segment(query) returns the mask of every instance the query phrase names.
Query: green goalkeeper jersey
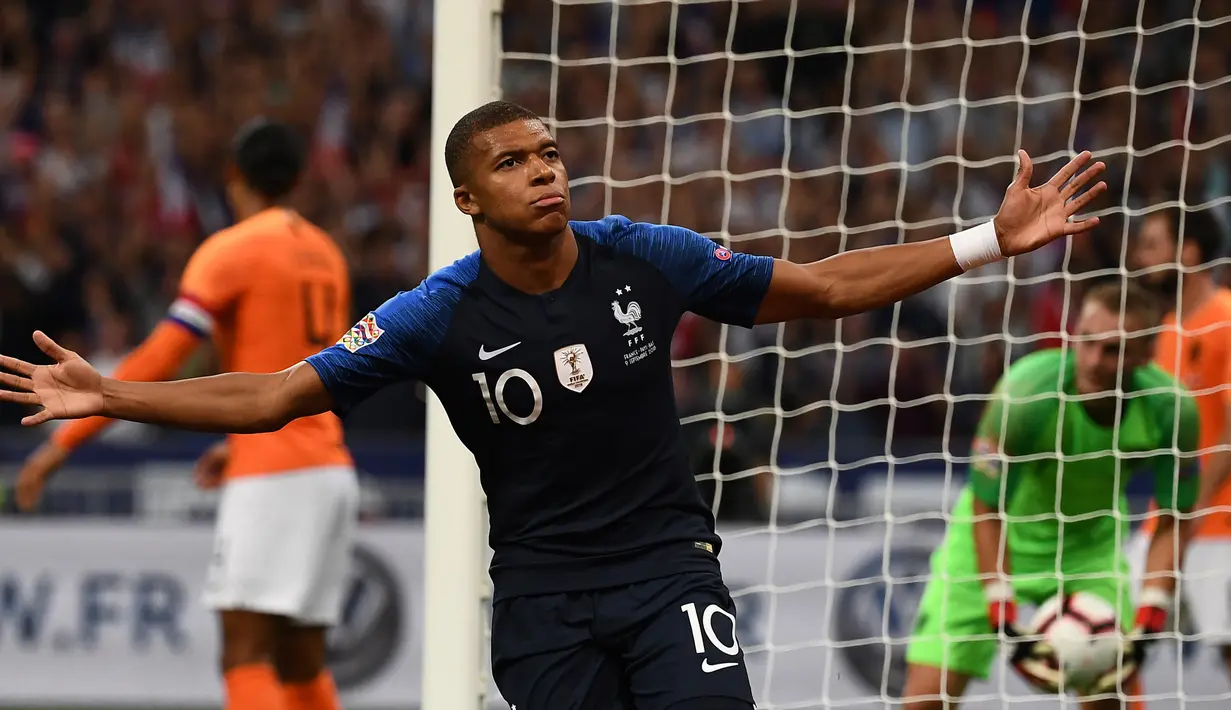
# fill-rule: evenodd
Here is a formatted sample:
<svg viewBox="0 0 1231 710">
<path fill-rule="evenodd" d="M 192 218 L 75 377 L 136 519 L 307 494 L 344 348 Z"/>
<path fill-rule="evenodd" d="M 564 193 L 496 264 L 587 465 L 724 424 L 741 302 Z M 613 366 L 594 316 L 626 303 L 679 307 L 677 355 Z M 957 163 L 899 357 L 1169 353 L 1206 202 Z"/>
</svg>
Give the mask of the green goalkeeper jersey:
<svg viewBox="0 0 1231 710">
<path fill-rule="evenodd" d="M 1117 546 L 1127 538 L 1128 520 L 1115 512 L 1128 513 L 1124 491 L 1134 474 L 1148 471 L 1153 475 L 1155 496 L 1160 508 L 1187 511 L 1194 505 L 1197 493 L 1198 411 L 1194 399 L 1170 376 L 1155 365 L 1140 367 L 1126 377 L 1118 427 L 1102 426 L 1092 420 L 1079 401 L 1062 396 L 1075 394 L 1075 354 L 1055 349 L 1033 353 L 1012 365 L 998 384 L 980 422 L 973 451 L 968 484 L 955 509 L 953 525 L 969 528 L 974 497 L 1005 512 L 1009 548 L 1017 558 L 1055 558 L 1059 548 L 1077 554 L 1090 547 Z"/>
</svg>

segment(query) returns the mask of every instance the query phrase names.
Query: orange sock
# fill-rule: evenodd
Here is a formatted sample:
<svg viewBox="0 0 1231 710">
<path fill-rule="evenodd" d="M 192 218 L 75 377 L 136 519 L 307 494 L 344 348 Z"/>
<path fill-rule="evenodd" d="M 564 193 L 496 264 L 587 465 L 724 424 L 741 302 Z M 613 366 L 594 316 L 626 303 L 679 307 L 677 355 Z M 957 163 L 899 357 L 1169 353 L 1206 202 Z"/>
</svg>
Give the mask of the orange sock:
<svg viewBox="0 0 1231 710">
<path fill-rule="evenodd" d="M 298 684 L 287 684 L 283 686 L 285 702 L 285 710 L 341 710 L 341 706 L 333 679 L 328 671 L 323 671 L 312 680 L 306 683 Z"/>
<path fill-rule="evenodd" d="M 1128 710 L 1145 710 L 1146 703 L 1139 698 L 1143 693 L 1143 685 L 1139 675 L 1132 679 L 1125 690 L 1130 699 L 1126 704 Z"/>
<path fill-rule="evenodd" d="M 274 669 L 268 664 L 250 664 L 233 668 L 224 674 L 226 690 L 225 710 L 287 710 L 279 681 Z"/>
</svg>

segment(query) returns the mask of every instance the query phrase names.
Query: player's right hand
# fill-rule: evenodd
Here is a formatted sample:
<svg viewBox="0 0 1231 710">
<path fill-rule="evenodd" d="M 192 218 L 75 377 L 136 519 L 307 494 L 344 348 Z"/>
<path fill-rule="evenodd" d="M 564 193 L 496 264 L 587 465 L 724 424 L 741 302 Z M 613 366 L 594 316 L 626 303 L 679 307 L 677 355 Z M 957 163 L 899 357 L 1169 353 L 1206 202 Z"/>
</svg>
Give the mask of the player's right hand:
<svg viewBox="0 0 1231 710">
<path fill-rule="evenodd" d="M 15 487 L 15 498 L 18 509 L 24 512 L 30 512 L 36 508 L 49 479 L 63 464 L 69 455 L 70 450 L 51 442 L 47 442 L 34 451 L 25 461 L 19 473 Z"/>
<path fill-rule="evenodd" d="M 1017 614 L 1015 601 L 1011 598 L 999 599 L 988 599 L 988 616 L 992 630 L 997 632 L 1003 636 L 1011 646 L 1012 653 L 1011 660 L 1014 664 L 1029 657 L 1036 655 L 1036 648 L 1041 643 L 1038 638 L 1031 637 L 1017 624 Z"/>
<path fill-rule="evenodd" d="M 1028 640 L 1022 630 L 1017 626 L 1017 610 L 1014 593 L 1011 585 L 1003 581 L 994 581 L 983 587 L 987 604 L 987 616 L 992 630 L 1001 634 L 1012 642 L 1016 648 L 1028 645 Z"/>
<path fill-rule="evenodd" d="M 230 451 L 228 443 L 224 440 L 213 445 L 199 458 L 194 467 L 194 478 L 198 487 L 203 490 L 212 490 L 217 488 L 221 485 L 225 469 L 229 461 Z"/>
<path fill-rule="evenodd" d="M 82 418 L 102 414 L 104 405 L 101 375 L 79 355 L 62 347 L 41 331 L 35 331 L 33 339 L 40 349 L 55 361 L 55 365 L 36 365 L 0 354 L 0 401 L 43 407 L 40 411 L 21 419 L 24 426 L 34 426 L 53 419 L 69 419 Z"/>
</svg>

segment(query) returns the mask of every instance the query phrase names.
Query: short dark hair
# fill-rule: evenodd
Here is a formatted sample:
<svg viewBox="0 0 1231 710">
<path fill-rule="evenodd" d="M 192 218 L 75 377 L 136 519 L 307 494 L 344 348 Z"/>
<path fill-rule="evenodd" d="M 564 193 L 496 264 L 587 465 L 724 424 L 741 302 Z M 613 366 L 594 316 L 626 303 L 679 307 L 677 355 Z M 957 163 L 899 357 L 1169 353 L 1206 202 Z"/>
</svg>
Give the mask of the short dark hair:
<svg viewBox="0 0 1231 710">
<path fill-rule="evenodd" d="M 233 144 L 234 164 L 247 186 L 264 198 L 273 201 L 282 199 L 294 189 L 300 178 L 305 166 L 306 158 L 304 145 L 297 132 L 288 125 L 259 118 L 246 124 L 237 134 Z"/>
<path fill-rule="evenodd" d="M 1131 316 L 1141 319 L 1140 325 L 1144 330 L 1156 327 L 1161 323 L 1162 308 L 1154 294 L 1135 282 L 1116 278 L 1112 280 L 1096 283 L 1087 290 L 1082 300 L 1096 302 L 1112 313 L 1119 313 L 1123 310 L 1126 319 Z"/>
<path fill-rule="evenodd" d="M 1184 210 L 1177 206 L 1171 206 L 1146 213 L 1145 218 L 1161 217 L 1166 219 L 1173 237 L 1181 248 L 1187 241 L 1195 244 L 1199 249 L 1201 263 L 1209 262 L 1223 255 L 1224 251 L 1224 240 L 1221 226 L 1210 209 Z M 1181 232 L 1181 215 L 1183 215 L 1183 229 Z"/>
<path fill-rule="evenodd" d="M 511 102 L 498 100 L 490 102 L 471 111 L 456 122 L 448 135 L 445 146 L 445 159 L 447 171 L 455 189 L 465 181 L 468 161 L 475 137 L 483 132 L 519 121 L 542 121 L 539 116 L 525 107 Z"/>
</svg>

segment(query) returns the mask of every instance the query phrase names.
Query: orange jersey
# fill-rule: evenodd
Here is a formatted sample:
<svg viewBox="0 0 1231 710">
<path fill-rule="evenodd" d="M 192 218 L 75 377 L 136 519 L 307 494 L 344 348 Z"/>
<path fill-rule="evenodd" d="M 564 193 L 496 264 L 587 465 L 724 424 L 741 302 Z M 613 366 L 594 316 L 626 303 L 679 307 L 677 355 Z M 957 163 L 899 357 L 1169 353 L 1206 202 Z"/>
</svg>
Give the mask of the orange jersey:
<svg viewBox="0 0 1231 710">
<path fill-rule="evenodd" d="M 330 236 L 292 211 L 271 208 L 208 238 L 191 257 L 182 276 L 179 295 L 170 310 L 169 318 L 200 335 L 214 338 L 225 370 L 261 373 L 279 372 L 332 344 L 350 326 L 350 285 L 346 260 Z M 231 456 L 226 478 L 273 473 L 317 466 L 350 465 L 352 460 L 344 444 L 341 422 L 332 412 L 295 420 L 277 432 L 230 436 Z"/>
<path fill-rule="evenodd" d="M 1227 408 L 1231 403 L 1231 333 L 1231 290 L 1219 289 L 1211 299 L 1189 315 L 1177 326 L 1175 313 L 1170 314 L 1164 319 L 1163 328 L 1156 341 L 1155 361 L 1193 393 L 1200 413 L 1201 428 L 1199 441 L 1203 460 L 1208 461 L 1209 454 L 1224 441 L 1227 423 Z M 1220 512 L 1201 517 L 1196 532 L 1197 536 L 1231 537 L 1231 514 Z M 1215 506 L 1231 506 L 1231 485 L 1225 485 L 1216 494 L 1211 504 Z M 1146 521 L 1146 530 L 1153 531 L 1156 519 L 1151 518 Z"/>
</svg>

